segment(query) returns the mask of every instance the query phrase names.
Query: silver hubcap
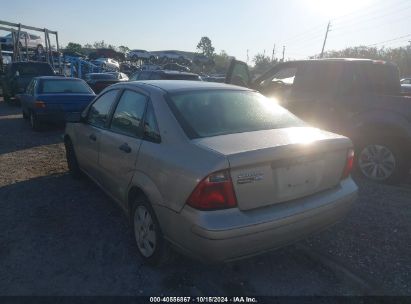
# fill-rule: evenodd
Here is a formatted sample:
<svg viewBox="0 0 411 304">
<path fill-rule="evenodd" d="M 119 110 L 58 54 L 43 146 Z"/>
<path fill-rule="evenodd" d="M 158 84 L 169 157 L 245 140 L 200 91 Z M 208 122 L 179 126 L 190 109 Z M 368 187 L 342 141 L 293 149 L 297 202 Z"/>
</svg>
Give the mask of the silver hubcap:
<svg viewBox="0 0 411 304">
<path fill-rule="evenodd" d="M 156 248 L 156 233 L 154 229 L 154 223 L 152 218 L 150 214 L 147 209 L 143 206 L 138 206 L 136 211 L 134 215 L 134 232 L 138 248 L 141 253 L 144 257 L 150 257 L 154 252 Z"/>
<path fill-rule="evenodd" d="M 362 150 L 359 156 L 358 162 L 361 170 L 363 174 L 367 177 L 371 179 L 380 181 L 388 179 L 393 173 L 396 167 L 396 160 L 394 155 L 387 147 L 380 145 L 369 145 Z"/>
</svg>

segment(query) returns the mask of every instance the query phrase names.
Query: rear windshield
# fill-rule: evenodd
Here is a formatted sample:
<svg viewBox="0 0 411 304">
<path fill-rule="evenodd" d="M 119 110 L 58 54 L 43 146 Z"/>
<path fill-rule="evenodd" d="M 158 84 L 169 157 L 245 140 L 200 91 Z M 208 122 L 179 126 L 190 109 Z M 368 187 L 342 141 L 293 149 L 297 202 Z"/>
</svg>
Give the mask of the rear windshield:
<svg viewBox="0 0 411 304">
<path fill-rule="evenodd" d="M 78 80 L 43 80 L 40 85 L 39 91 L 44 94 L 55 93 L 83 93 L 87 94 L 92 92 L 88 85 L 82 81 Z"/>
<path fill-rule="evenodd" d="M 306 124 L 273 101 L 255 92 L 240 91 L 212 90 L 208 91 L 181 93 L 169 95 L 168 100 L 169 106 L 189 138 L 200 138 L 220 135 L 290 127 L 304 126 Z"/>
<path fill-rule="evenodd" d="M 165 73 L 162 75 L 162 79 L 171 80 L 189 80 L 198 81 L 200 80 L 198 75 L 182 74 L 169 74 Z"/>
<path fill-rule="evenodd" d="M 14 67 L 15 71 L 18 71 L 20 75 L 25 75 L 44 76 L 49 76 L 54 75 L 54 73 L 50 65 L 46 64 L 41 64 L 31 63 L 29 64 L 22 64 L 17 65 Z"/>
</svg>

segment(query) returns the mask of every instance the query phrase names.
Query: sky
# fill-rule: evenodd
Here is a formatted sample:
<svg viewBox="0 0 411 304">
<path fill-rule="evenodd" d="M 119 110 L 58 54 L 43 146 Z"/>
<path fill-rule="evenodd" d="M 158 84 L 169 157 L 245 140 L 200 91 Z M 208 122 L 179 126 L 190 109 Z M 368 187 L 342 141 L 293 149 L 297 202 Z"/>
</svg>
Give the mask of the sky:
<svg viewBox="0 0 411 304">
<path fill-rule="evenodd" d="M 368 45 L 391 47 L 408 45 L 411 38 L 411 0 L 405 0 L 209 0 L 205 1 L 193 0 L 114 0 L 73 0 L 67 1 L 55 0 L 14 0 L 5 2 L 1 5 L 0 20 L 19 23 L 58 31 L 61 44 L 66 45 L 69 41 L 84 44 L 103 40 L 107 43 L 118 46 L 123 45 L 133 48 L 153 51 L 170 49 L 195 52 L 197 44 L 202 36 L 209 36 L 218 54 L 222 50 L 239 59 L 251 61 L 258 52 L 271 56 L 275 44 L 275 57 L 280 58 L 285 45 L 285 59 L 299 59 L 320 53 L 328 22 L 332 22 L 325 50 L 336 50 L 351 46 Z"/>
</svg>

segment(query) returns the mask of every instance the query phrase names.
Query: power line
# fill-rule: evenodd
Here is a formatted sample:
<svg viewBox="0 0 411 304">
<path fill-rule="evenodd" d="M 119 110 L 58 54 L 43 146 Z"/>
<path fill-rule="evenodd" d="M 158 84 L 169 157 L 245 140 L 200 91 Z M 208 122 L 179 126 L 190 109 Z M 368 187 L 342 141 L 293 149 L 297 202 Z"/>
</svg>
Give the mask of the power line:
<svg viewBox="0 0 411 304">
<path fill-rule="evenodd" d="M 380 42 L 368 45 L 365 46 L 367 47 L 375 46 L 377 45 L 385 43 L 394 41 L 409 37 L 411 37 L 411 34 L 407 34 L 407 35 L 400 36 L 389 40 L 387 40 Z"/>
<path fill-rule="evenodd" d="M 394 3 L 391 1 L 383 3 L 389 5 L 375 6 L 365 11 L 363 10 L 358 10 L 354 12 L 351 12 L 341 16 L 331 19 L 331 22 L 336 25 L 340 23 L 346 23 L 347 21 L 350 22 L 350 19 L 364 18 L 371 14 L 371 15 L 377 13 L 381 12 L 385 12 L 391 8 L 398 8 L 398 3 Z M 353 17 L 348 19 L 344 20 L 347 17 Z M 343 20 L 340 21 L 340 19 L 343 19 Z"/>
<path fill-rule="evenodd" d="M 411 9 L 411 6 L 406 6 L 408 7 L 403 7 L 399 9 L 398 8 L 395 10 L 388 13 L 382 15 L 372 16 L 372 18 L 367 18 L 346 24 L 342 25 L 343 26 L 336 25 L 336 31 L 340 31 L 345 29 L 355 27 L 359 24 L 369 23 L 371 21 L 377 20 L 385 17 L 390 16 L 397 14 L 398 14 L 399 11 L 406 11 L 410 9 Z"/>
</svg>

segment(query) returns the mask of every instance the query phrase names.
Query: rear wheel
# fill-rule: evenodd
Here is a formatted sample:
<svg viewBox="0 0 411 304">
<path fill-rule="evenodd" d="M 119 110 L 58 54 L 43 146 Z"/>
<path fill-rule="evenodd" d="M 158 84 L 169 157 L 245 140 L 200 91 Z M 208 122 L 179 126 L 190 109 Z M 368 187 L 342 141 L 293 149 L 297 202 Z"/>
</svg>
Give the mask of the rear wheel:
<svg viewBox="0 0 411 304">
<path fill-rule="evenodd" d="M 30 112 L 29 116 L 29 120 L 31 128 L 35 131 L 40 131 L 41 127 L 41 123 L 40 122 L 35 114 L 36 113 Z"/>
<path fill-rule="evenodd" d="M 132 206 L 132 211 L 131 216 L 134 236 L 135 238 L 139 254 L 147 264 L 153 265 L 160 265 L 166 262 L 169 258 L 170 254 L 170 250 L 164 239 L 161 229 L 153 209 L 148 201 L 145 197 L 141 196 L 136 198 Z"/>
<path fill-rule="evenodd" d="M 362 175 L 371 180 L 377 182 L 389 184 L 393 184 L 401 182 L 406 176 L 409 170 L 409 164 L 407 161 L 406 154 L 398 143 L 391 141 L 374 139 L 376 140 L 368 140 L 360 145 L 357 150 L 357 169 Z"/>
</svg>

